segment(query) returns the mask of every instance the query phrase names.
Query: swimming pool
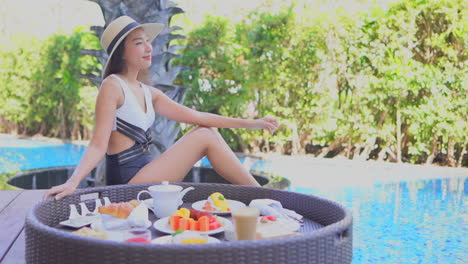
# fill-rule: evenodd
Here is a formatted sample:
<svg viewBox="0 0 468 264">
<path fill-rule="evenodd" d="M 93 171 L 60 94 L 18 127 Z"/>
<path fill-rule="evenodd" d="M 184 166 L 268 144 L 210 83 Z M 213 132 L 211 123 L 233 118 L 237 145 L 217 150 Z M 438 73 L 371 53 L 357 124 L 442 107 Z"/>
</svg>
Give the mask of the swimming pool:
<svg viewBox="0 0 468 264">
<path fill-rule="evenodd" d="M 76 165 L 83 154 L 86 146 L 69 144 L 65 144 L 57 142 L 55 143 L 37 140 L 18 139 L 11 136 L 3 135 L 0 138 L 0 174 L 22 170 L 27 170 L 40 168 L 44 168 Z"/>
<path fill-rule="evenodd" d="M 467 187 L 466 178 L 447 178 L 445 179 L 421 180 L 374 185 L 361 187 L 357 186 L 323 190 L 319 188 L 312 190 L 301 190 L 303 192 L 323 197 L 340 202 L 344 206 L 352 210 L 354 219 L 354 263 L 466 263 L 467 253 L 466 238 L 468 234 L 466 201 Z"/>
<path fill-rule="evenodd" d="M 466 206 L 467 186 L 466 176 L 434 177 L 427 179 L 415 179 L 408 175 L 395 181 L 384 181 L 377 180 L 388 174 L 386 170 L 378 167 L 353 169 L 325 164 L 305 159 L 294 165 L 297 177 L 290 177 L 291 183 L 289 190 L 302 193 L 311 194 L 337 201 L 352 211 L 354 219 L 354 255 L 353 264 L 370 263 L 441 263 L 462 264 L 467 257 L 466 237 L 468 237 L 468 210 Z M 28 169 L 72 165 L 77 163 L 84 151 L 84 147 L 64 144 L 50 144 L 19 141 L 22 145 L 6 147 L 0 144 L 0 168 L 4 172 L 7 167 L 3 161 L 23 169 Z M 284 163 L 267 161 L 251 164 L 254 169 L 282 173 L 281 169 L 292 171 Z M 207 160 L 202 160 L 201 165 L 208 165 Z M 298 173 L 302 170 L 311 171 L 306 173 Z"/>
</svg>

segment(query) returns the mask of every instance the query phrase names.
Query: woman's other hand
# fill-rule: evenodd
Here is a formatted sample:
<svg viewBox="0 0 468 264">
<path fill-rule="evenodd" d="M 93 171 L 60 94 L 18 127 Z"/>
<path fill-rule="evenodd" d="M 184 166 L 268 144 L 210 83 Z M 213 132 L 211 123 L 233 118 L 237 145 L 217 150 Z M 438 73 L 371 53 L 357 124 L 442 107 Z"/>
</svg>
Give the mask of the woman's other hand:
<svg viewBox="0 0 468 264">
<path fill-rule="evenodd" d="M 55 186 L 50 189 L 43 195 L 43 199 L 45 199 L 51 196 L 55 195 L 55 199 L 58 200 L 59 200 L 64 197 L 71 194 L 75 191 L 77 186 L 74 184 L 70 182 L 66 182 L 66 183 L 59 185 Z"/>
<path fill-rule="evenodd" d="M 264 118 L 256 119 L 254 121 L 255 126 L 251 129 L 266 129 L 272 134 L 275 132 L 279 125 L 279 123 L 275 118 L 269 117 L 262 117 Z"/>
</svg>

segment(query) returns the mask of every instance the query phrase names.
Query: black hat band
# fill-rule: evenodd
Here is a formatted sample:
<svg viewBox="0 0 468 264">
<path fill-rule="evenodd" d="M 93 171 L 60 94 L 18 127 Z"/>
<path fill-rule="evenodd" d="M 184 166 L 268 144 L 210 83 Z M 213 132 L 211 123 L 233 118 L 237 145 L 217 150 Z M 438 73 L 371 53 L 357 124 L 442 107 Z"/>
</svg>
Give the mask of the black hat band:
<svg viewBox="0 0 468 264">
<path fill-rule="evenodd" d="M 117 42 L 121 37 L 121 36 L 125 34 L 134 28 L 140 26 L 140 24 L 135 22 L 132 22 L 123 28 L 114 38 L 107 49 L 107 54 L 110 55 L 110 54 Z"/>
</svg>

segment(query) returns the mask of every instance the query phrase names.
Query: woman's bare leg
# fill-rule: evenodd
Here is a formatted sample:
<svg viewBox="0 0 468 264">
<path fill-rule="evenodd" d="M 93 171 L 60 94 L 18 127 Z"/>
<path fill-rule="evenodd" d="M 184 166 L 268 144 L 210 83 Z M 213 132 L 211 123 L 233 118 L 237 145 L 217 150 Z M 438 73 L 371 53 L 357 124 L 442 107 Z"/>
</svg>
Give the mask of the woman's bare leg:
<svg viewBox="0 0 468 264">
<path fill-rule="evenodd" d="M 140 183 L 161 182 L 165 180 L 174 182 L 182 180 L 197 161 L 206 155 L 215 170 L 228 181 L 235 184 L 260 186 L 246 168 L 240 162 L 219 133 L 214 128 L 198 127 L 182 137 L 170 148 L 159 157 L 148 164 L 139 171 L 130 181 L 130 183 Z"/>
</svg>

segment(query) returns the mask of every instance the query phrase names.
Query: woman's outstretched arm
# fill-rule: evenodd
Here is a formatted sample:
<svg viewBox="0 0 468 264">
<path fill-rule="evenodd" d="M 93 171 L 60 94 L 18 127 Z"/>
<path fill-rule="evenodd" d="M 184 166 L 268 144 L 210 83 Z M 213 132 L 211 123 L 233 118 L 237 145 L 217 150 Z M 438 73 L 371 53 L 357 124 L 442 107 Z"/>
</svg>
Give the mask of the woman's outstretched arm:
<svg viewBox="0 0 468 264">
<path fill-rule="evenodd" d="M 197 111 L 175 102 L 162 92 L 155 88 L 152 88 L 152 95 L 154 108 L 157 113 L 167 118 L 178 122 L 197 125 L 205 127 L 228 128 L 266 129 L 268 129 L 270 133 L 273 133 L 279 125 L 277 120 L 270 117 L 266 117 L 258 119 L 246 119 L 227 117 L 210 113 Z"/>
</svg>

